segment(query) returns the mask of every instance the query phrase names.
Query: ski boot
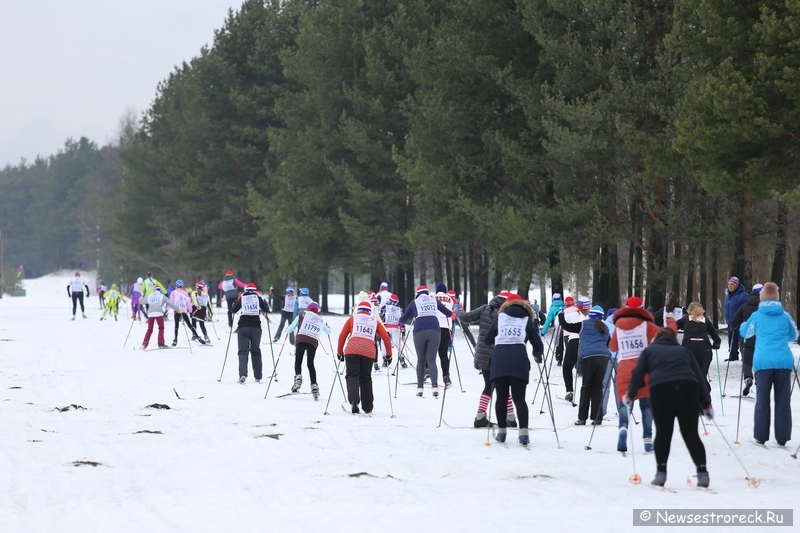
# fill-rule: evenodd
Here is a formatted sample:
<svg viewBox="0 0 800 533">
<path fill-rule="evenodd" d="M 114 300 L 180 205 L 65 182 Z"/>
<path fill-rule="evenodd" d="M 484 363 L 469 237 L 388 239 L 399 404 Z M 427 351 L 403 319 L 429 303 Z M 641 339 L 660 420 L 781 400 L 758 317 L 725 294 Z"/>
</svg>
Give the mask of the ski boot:
<svg viewBox="0 0 800 533">
<path fill-rule="evenodd" d="M 710 480 L 709 479 L 709 475 L 705 467 L 699 467 L 697 471 L 697 487 L 702 488 L 708 488 Z"/>
<path fill-rule="evenodd" d="M 664 487 L 667 477 L 666 471 L 657 471 L 655 478 L 651 482 L 652 485 L 660 487 Z M 698 476 L 698 486 L 700 480 Z"/>
<path fill-rule="evenodd" d="M 84 313 L 82 313 L 82 317 L 85 319 L 87 319 L 88 318 L 86 314 Z"/>
<path fill-rule="evenodd" d="M 400 363 L 401 367 L 405 369 L 409 367 L 408 366 L 406 362 L 404 357 L 401 357 L 400 359 Z"/>
<path fill-rule="evenodd" d="M 510 428 L 515 428 L 517 427 L 517 423 L 515 415 L 511 414 L 512 415 L 507 415 L 507 427 Z"/>
<path fill-rule="evenodd" d="M 73 315 L 71 319 L 71 321 L 75 321 L 75 315 Z"/>
<path fill-rule="evenodd" d="M 645 453 L 650 453 L 653 451 L 653 447 L 652 438 L 644 438 L 644 449 Z"/>
<path fill-rule="evenodd" d="M 479 413 L 474 420 L 474 428 L 494 427 L 496 425 L 489 421 L 485 413 Z"/>
<path fill-rule="evenodd" d="M 159 344 L 158 347 L 160 349 L 168 349 L 169 347 L 165 344 Z"/>
<path fill-rule="evenodd" d="M 528 429 L 526 428 L 521 428 L 519 431 L 518 441 L 521 445 L 526 446 L 530 443 L 529 438 Z"/>
<path fill-rule="evenodd" d="M 438 386 L 433 386 L 432 389 L 432 394 L 434 398 L 438 398 L 439 396 L 439 391 Z"/>
<path fill-rule="evenodd" d="M 751 388 L 753 384 L 753 379 L 749 377 L 745 379 L 745 386 L 743 390 L 742 391 L 741 396 L 744 397 L 748 396 Z"/>
<path fill-rule="evenodd" d="M 567 392 L 565 396 L 565 400 L 572 403 L 574 397 L 573 392 Z"/>
<path fill-rule="evenodd" d="M 240 376 L 238 381 L 240 382 L 238 383 L 244 384 L 246 380 L 246 376 Z"/>
<path fill-rule="evenodd" d="M 496 441 L 500 442 L 501 443 L 505 443 L 507 434 L 507 432 L 506 428 L 499 428 L 498 431 L 497 435 L 495 437 Z"/>
<path fill-rule="evenodd" d="M 177 339 L 175 339 L 174 341 L 173 339 L 172 345 L 170 346 L 175 347 L 177 346 Z"/>
<path fill-rule="evenodd" d="M 318 399 L 320 395 L 319 391 L 319 387 L 318 384 L 314 383 L 312 384 L 311 385 L 311 392 L 314 399 Z"/>
<path fill-rule="evenodd" d="M 424 388 L 422 387 L 418 387 L 417 389 L 416 396 L 419 397 L 423 397 L 424 392 Z"/>
<path fill-rule="evenodd" d="M 452 385 L 451 379 L 450 379 L 449 375 L 445 375 L 444 377 L 443 375 L 443 380 L 445 387 L 446 388 L 450 388 Z"/>
<path fill-rule="evenodd" d="M 296 375 L 294 379 L 294 382 L 291 388 L 291 393 L 295 393 L 299 392 L 300 389 L 302 384 L 302 375 Z"/>
<path fill-rule="evenodd" d="M 208 336 L 206 335 L 204 338 L 205 343 L 207 344 L 211 344 L 211 342 Z"/>
<path fill-rule="evenodd" d="M 627 451 L 627 428 L 619 428 L 619 433 L 617 447 L 617 451 L 624 453 L 628 452 Z"/>
</svg>

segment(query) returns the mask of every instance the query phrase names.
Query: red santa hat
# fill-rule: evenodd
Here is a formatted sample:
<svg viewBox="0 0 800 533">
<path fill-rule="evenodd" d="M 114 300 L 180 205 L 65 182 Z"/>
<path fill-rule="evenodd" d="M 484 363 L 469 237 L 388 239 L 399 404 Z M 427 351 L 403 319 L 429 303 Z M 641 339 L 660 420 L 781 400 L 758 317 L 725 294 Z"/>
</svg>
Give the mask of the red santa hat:
<svg viewBox="0 0 800 533">
<path fill-rule="evenodd" d="M 372 305 L 367 301 L 363 301 L 358 304 L 357 308 L 357 312 L 370 314 L 372 311 Z"/>
</svg>

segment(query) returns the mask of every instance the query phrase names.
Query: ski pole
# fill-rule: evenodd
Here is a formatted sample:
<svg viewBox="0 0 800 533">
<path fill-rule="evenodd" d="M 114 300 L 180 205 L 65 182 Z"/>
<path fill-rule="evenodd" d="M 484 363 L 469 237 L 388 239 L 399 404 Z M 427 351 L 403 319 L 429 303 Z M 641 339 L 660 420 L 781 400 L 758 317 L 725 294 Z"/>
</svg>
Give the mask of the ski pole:
<svg viewBox="0 0 800 533">
<path fill-rule="evenodd" d="M 390 406 L 391 414 L 391 418 L 396 418 L 393 408 L 391 388 L 390 377 L 390 372 L 388 372 L 388 366 L 387 369 L 387 385 L 389 397 Z M 396 366 L 396 372 L 399 365 L 399 356 Z M 445 395 L 446 393 L 446 387 L 445 389 Z"/>
<path fill-rule="evenodd" d="M 131 320 L 131 325 L 129 328 L 128 335 L 127 333 L 125 341 L 123 345 L 123 349 L 124 349 L 127 343 L 127 341 L 131 332 L 134 321 L 135 323 L 135 318 Z"/>
<path fill-rule="evenodd" d="M 489 408 L 487 412 L 487 438 L 484 446 L 491 446 L 490 437 L 490 431 L 492 426 L 491 417 L 492 410 L 493 394 L 493 386 L 490 392 L 490 399 Z"/>
<path fill-rule="evenodd" d="M 800 452 L 800 445 L 799 445 L 794 454 L 791 455 L 792 458 L 797 459 L 798 452 Z"/>
<path fill-rule="evenodd" d="M 553 335 L 550 339 L 548 346 L 543 358 L 543 363 L 546 367 L 549 356 L 550 356 L 553 343 Z M 532 402 L 532 405 L 535 405 L 536 397 L 538 395 L 538 391 L 542 381 L 543 375 L 540 367 L 540 378 L 537 384 Z"/>
<path fill-rule="evenodd" d="M 736 436 L 733 444 L 740 444 L 738 437 L 739 435 L 740 421 L 742 400 L 742 396 L 741 391 L 742 393 L 743 377 L 744 374 L 743 369 L 740 375 L 740 382 L 738 403 L 737 422 Z"/>
<path fill-rule="evenodd" d="M 591 444 L 593 437 L 597 424 L 594 424 L 592 430 L 589 441 L 589 444 L 584 448 L 587 450 L 591 450 Z M 612 373 L 609 373 L 608 379 L 604 385 L 604 389 L 610 386 L 610 381 Z M 602 419 L 602 408 L 598 405 L 598 411 Z M 610 358 L 607 364 L 611 364 Z"/>
<path fill-rule="evenodd" d="M 459 385 L 462 393 L 465 393 L 461 379 L 460 372 L 458 364 L 456 351 L 454 345 L 454 334 L 451 338 L 451 343 L 452 357 L 455 363 L 456 368 L 459 381 Z"/>
<path fill-rule="evenodd" d="M 629 477 L 629 481 L 633 484 L 640 484 L 642 480 L 641 476 L 637 473 L 635 463 L 635 456 L 634 443 L 635 439 L 632 432 L 633 426 L 629 425 L 628 432 L 630 433 L 631 447 L 631 454 L 633 462 L 633 469 L 634 473 Z M 632 416 L 633 402 L 629 400 L 628 404 L 624 404 Z"/>
<path fill-rule="evenodd" d="M 733 447 L 730 443 L 725 437 L 720 428 L 716 423 L 715 419 L 711 419 L 710 421 L 719 431 L 720 435 L 727 445 L 736 459 L 742 467 L 745 472 L 748 483 L 748 487 L 755 488 L 759 486 L 760 482 L 759 478 L 753 478 L 749 473 L 744 465 Z"/>
<path fill-rule="evenodd" d="M 404 350 L 407 343 L 408 335 L 403 338 L 402 346 L 400 348 L 398 356 L 398 366 L 403 359 L 404 355 Z M 394 397 L 397 398 L 397 392 L 399 381 L 399 366 L 395 369 L 396 380 Z"/>
<path fill-rule="evenodd" d="M 699 416 L 700 419 L 704 429 L 704 431 L 703 435 L 705 436 L 709 435 L 709 432 L 708 432 L 704 421 L 702 416 Z"/>
<path fill-rule="evenodd" d="M 267 389 L 265 393 L 264 399 L 267 399 L 268 392 L 271 386 L 271 384 L 276 375 L 276 368 L 281 356 L 284 347 L 288 338 L 288 334 L 287 334 L 279 352 L 278 357 L 274 364 L 272 374 L 269 381 Z"/>
<path fill-rule="evenodd" d="M 228 352 L 229 350 L 232 333 L 233 328 L 230 328 L 229 333 L 229 337 L 227 345 L 226 350 L 225 356 L 221 372 L 220 377 L 217 382 L 220 382 L 223 374 L 225 365 L 227 360 Z"/>
<path fill-rule="evenodd" d="M 183 322 L 183 326 L 187 340 L 188 346 L 189 344 L 190 353 L 194 353 L 193 352 L 191 344 L 191 341 L 188 334 L 188 329 L 186 326 L 185 320 L 188 320 L 188 318 L 184 318 L 184 314 L 178 314 L 175 319 L 180 321 Z"/>
<path fill-rule="evenodd" d="M 722 396 L 724 397 L 726 394 L 726 390 L 729 372 L 731 360 L 730 361 L 730 357 L 727 362 L 726 369 L 726 377 L 724 383 Z"/>
<path fill-rule="evenodd" d="M 545 382 L 543 389 L 543 400 L 546 399 L 548 400 L 548 406 L 550 413 L 554 431 L 557 442 L 557 449 L 563 449 L 558 434 L 555 422 L 552 398 L 552 391 L 549 384 L 549 373 L 545 365 L 544 370 L 546 375 Z M 539 366 L 540 376 L 542 371 L 542 367 L 538 362 L 536 366 Z"/>
<path fill-rule="evenodd" d="M 274 349 L 272 345 L 273 344 L 271 341 L 273 337 L 271 336 L 270 323 L 270 322 L 267 316 L 267 324 L 268 334 L 270 342 L 270 347 L 271 355 L 273 362 L 273 366 L 276 367 L 276 365 L 274 353 Z M 277 375 L 275 375 L 275 379 L 277 382 Z"/>
<path fill-rule="evenodd" d="M 718 350 L 715 350 L 715 355 L 718 377 L 718 383 L 720 391 L 720 402 L 721 406 L 722 416 L 724 416 L 724 405 L 723 400 L 724 394 L 721 381 L 721 376 L 718 355 Z"/>
<path fill-rule="evenodd" d="M 336 380 L 335 376 L 334 379 L 330 389 L 329 396 L 328 400 L 326 404 L 324 415 L 330 415 L 329 411 L 328 413 L 328 408 L 331 400 L 333 391 L 335 387 Z M 339 367 L 340 361 L 337 361 L 336 366 L 336 376 L 339 376 L 339 371 Z M 341 378 L 339 377 L 340 383 L 341 385 Z M 346 396 L 345 399 L 346 401 Z"/>
<path fill-rule="evenodd" d="M 328 333 L 329 345 L 331 349 L 331 355 L 334 359 L 336 367 L 336 375 L 340 384 L 341 389 L 343 394 L 343 398 L 346 402 L 347 398 L 339 372 L 339 363 L 336 358 L 335 353 L 332 347 L 332 342 Z M 335 385 L 335 379 L 334 382 Z M 327 406 L 326 409 L 327 411 Z"/>
<path fill-rule="evenodd" d="M 221 340 L 220 337 L 219 337 L 215 327 L 213 318 L 208 321 L 212 323 L 212 327 L 214 330 L 215 336 L 216 336 L 218 341 Z"/>
</svg>

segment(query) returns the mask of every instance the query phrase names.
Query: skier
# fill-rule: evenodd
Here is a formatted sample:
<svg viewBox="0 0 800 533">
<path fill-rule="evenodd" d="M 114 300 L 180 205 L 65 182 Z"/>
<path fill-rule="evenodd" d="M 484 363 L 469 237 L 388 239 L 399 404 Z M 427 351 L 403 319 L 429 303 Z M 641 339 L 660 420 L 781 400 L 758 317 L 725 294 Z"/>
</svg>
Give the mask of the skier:
<svg viewBox="0 0 800 533">
<path fill-rule="evenodd" d="M 452 344 L 452 327 L 453 309 L 455 302 L 449 294 L 446 285 L 441 282 L 437 284 L 435 297 L 438 302 L 448 309 L 448 313 L 436 312 L 440 330 L 440 339 L 438 349 L 438 353 L 442 371 L 442 378 L 445 388 L 449 388 L 452 384 L 450 377 L 450 366 L 449 351 Z"/>
<path fill-rule="evenodd" d="M 374 405 L 371 371 L 372 361 L 378 356 L 374 345 L 376 336 L 382 340 L 385 346 L 388 362 L 391 362 L 392 353 L 391 340 L 383 325 L 377 320 L 371 316 L 372 307 L 367 300 L 358 304 L 356 314 L 348 317 L 339 335 L 337 347 L 337 359 L 346 363 L 346 377 L 348 397 L 352 413 L 360 413 L 359 402 L 364 412 L 368 414 L 372 412 Z"/>
<path fill-rule="evenodd" d="M 430 295 L 427 286 L 421 285 L 416 288 L 416 298 L 408 306 L 401 317 L 400 323 L 405 325 L 414 317 L 413 339 L 418 358 L 416 370 L 417 374 L 417 396 L 422 398 L 424 390 L 425 371 L 426 365 L 430 375 L 433 396 L 438 398 L 439 394 L 436 357 L 441 335 L 437 311 L 445 315 L 452 313 L 449 309 Z"/>
<path fill-rule="evenodd" d="M 140 301 L 142 297 L 143 293 L 142 284 L 143 280 L 140 276 L 134 284 L 132 283 L 130 295 L 131 300 L 132 318 L 134 320 L 138 318 L 139 322 L 141 322 L 141 308 Z"/>
<path fill-rule="evenodd" d="M 117 285 L 113 282 L 110 290 L 105 292 L 105 305 L 100 320 L 104 320 L 106 315 L 110 311 L 113 315 L 116 322 L 118 319 L 118 312 L 120 301 L 125 302 L 124 296 L 117 290 Z"/>
<path fill-rule="evenodd" d="M 162 288 L 162 293 L 166 292 L 165 286 L 157 280 L 152 277 L 152 273 L 148 271 L 146 274 L 146 278 L 142 281 L 142 290 L 143 288 L 142 296 L 146 297 L 152 294 L 157 286 Z"/>
<path fill-rule="evenodd" d="M 205 326 L 205 321 L 213 319 L 213 313 L 210 298 L 205 291 L 206 287 L 204 282 L 201 280 L 195 283 L 195 291 L 191 293 L 192 303 L 192 327 L 197 330 L 198 324 L 203 334 L 203 339 L 207 345 L 211 343 Z M 192 340 L 199 340 L 199 335 L 198 338 Z"/>
<path fill-rule="evenodd" d="M 490 375 L 490 370 L 493 348 L 485 342 L 486 336 L 495 321 L 499 309 L 505 302 L 510 293 L 502 292 L 493 297 L 489 302 L 471 311 L 467 312 L 454 308 L 457 317 L 463 323 L 478 322 L 479 332 L 474 355 L 474 366 L 484 378 L 484 388 L 480 396 L 478 409 L 473 423 L 475 428 L 486 427 L 490 424 L 487 416 L 487 412 L 493 389 L 493 385 Z M 516 417 L 513 406 L 513 401 L 510 397 L 506 403 L 506 427 L 517 427 Z"/>
<path fill-rule="evenodd" d="M 558 313 L 565 308 L 561 293 L 554 293 L 552 297 L 552 302 L 542 328 L 542 336 L 546 335 L 550 327 L 554 322 Z M 554 335 L 558 335 L 558 338 L 553 338 L 551 342 L 555 342 L 556 346 L 555 355 L 558 366 L 563 365 L 563 336 L 560 329 L 556 328 Z"/>
<path fill-rule="evenodd" d="M 287 286 L 285 291 L 285 295 L 281 315 L 281 320 L 277 332 L 271 342 L 278 342 L 285 325 L 293 321 L 293 313 L 296 299 L 293 287 Z M 295 342 L 293 333 L 290 333 L 290 342 L 293 346 Z"/>
<path fill-rule="evenodd" d="M 407 364 L 404 356 L 401 352 L 401 337 L 404 337 L 404 327 L 399 322 L 403 312 L 399 305 L 399 297 L 395 294 L 391 294 L 388 303 L 380 311 L 380 318 L 390 337 L 393 347 L 399 352 L 399 362 L 402 368 L 407 368 Z M 384 366 L 388 366 L 388 362 L 384 354 Z"/>
<path fill-rule="evenodd" d="M 567 323 L 564 314 L 558 313 L 559 324 L 564 331 L 578 334 L 579 342 L 579 349 L 577 357 L 578 363 L 581 367 L 583 376 L 579 403 L 578 418 L 574 425 L 585 425 L 590 415 L 593 426 L 602 424 L 602 412 L 601 403 L 607 366 L 611 353 L 607 346 L 610 340 L 608 329 L 603 321 L 605 311 L 599 306 L 593 306 L 590 310 L 586 319 L 579 323 Z"/>
<path fill-rule="evenodd" d="M 742 345 L 742 375 L 744 387 L 741 393 L 742 396 L 748 396 L 753 383 L 753 372 L 752 367 L 756 341 L 755 335 L 745 339 Z M 736 312 L 731 322 L 731 327 L 737 330 L 740 328 L 741 324 L 747 321 L 753 313 L 757 311 L 760 303 L 760 293 L 763 288 L 763 284 L 756 284 L 753 287 L 747 302 L 741 306 Z"/>
<path fill-rule="evenodd" d="M 529 381 L 530 363 L 525 346 L 526 341 L 531 344 L 533 357 L 537 363 L 541 362 L 543 345 L 539 335 L 536 317 L 531 307 L 516 294 L 510 294 L 500 308 L 497 317 L 488 331 L 484 340 L 488 346 L 494 345 L 490 365 L 490 375 L 497 394 L 495 409 L 499 429 L 495 439 L 500 442 L 506 442 L 507 422 L 505 417 L 509 395 L 517 409 L 519 428 L 518 442 L 523 445 L 529 444 L 528 417 L 528 408 L 525 400 L 526 388 Z"/>
<path fill-rule="evenodd" d="M 697 470 L 697 487 L 709 487 L 709 477 L 706 466 L 706 452 L 697 430 L 697 421 L 700 409 L 711 420 L 714 414 L 709 391 L 702 383 L 705 379 L 694 355 L 678 344 L 675 331 L 669 327 L 660 329 L 652 343 L 642 351 L 632 372 L 627 391 L 622 400 L 628 408 L 645 385 L 645 375 L 649 376 L 649 388 L 653 417 L 656 427 L 654 449 L 657 466 L 656 476 L 651 483 L 656 486 L 664 486 L 667 475 L 667 464 L 676 417 L 682 436 Z"/>
<path fill-rule="evenodd" d="M 142 345 L 143 350 L 147 348 L 153 331 L 154 324 L 158 324 L 158 347 L 163 349 L 169 347 L 165 344 L 164 331 L 164 316 L 167 307 L 171 308 L 178 313 L 184 312 L 169 300 L 163 292 L 164 290 L 160 284 L 155 285 L 152 293 L 144 298 L 143 303 L 143 311 L 148 320 L 148 327 Z"/>
<path fill-rule="evenodd" d="M 99 300 L 99 306 L 102 310 L 105 306 L 105 294 L 109 288 L 101 280 L 100 283 L 96 290 Z"/>
<path fill-rule="evenodd" d="M 616 381 L 612 379 L 612 374 L 615 375 L 618 364 L 618 352 L 611 352 L 611 356 L 603 380 L 604 386 L 603 390 L 602 409 L 602 413 L 604 417 L 607 413 L 608 400 L 610 396 L 610 391 L 612 384 L 615 390 L 615 399 L 617 396 L 617 388 Z M 606 313 L 606 317 L 604 322 L 609 332 L 609 340 L 613 334 L 616 328 L 613 322 L 613 315 L 617 310 L 617 308 L 610 308 Z"/>
<path fill-rule="evenodd" d="M 228 325 L 229 329 L 233 329 L 233 316 L 232 305 L 236 302 L 239 295 L 239 288 L 244 288 L 245 284 L 239 279 L 235 278 L 232 270 L 227 270 L 223 279 L 219 284 L 219 289 L 221 289 L 227 302 L 228 310 Z"/>
<path fill-rule="evenodd" d="M 87 318 L 84 305 L 84 289 L 86 294 L 86 298 L 89 298 L 90 294 L 89 287 L 82 280 L 80 272 L 76 272 L 74 278 L 67 286 L 68 295 L 72 300 L 72 313 L 73 315 L 71 320 L 75 320 L 76 311 L 78 302 L 80 302 L 80 306 L 83 318 Z"/>
<path fill-rule="evenodd" d="M 237 332 L 239 367 L 239 382 L 243 384 L 247 379 L 248 353 L 252 356 L 252 365 L 255 382 L 260 383 L 262 376 L 262 360 L 260 346 L 262 333 L 260 317 L 262 311 L 266 318 L 269 308 L 265 301 L 256 294 L 257 288 L 254 283 L 247 283 L 244 288 L 244 293 L 235 300 L 229 309 L 233 313 L 242 312 L 238 322 Z"/>
<path fill-rule="evenodd" d="M 382 282 L 377 296 L 379 309 L 382 310 L 387 304 L 388 306 L 392 294 L 389 290 L 389 286 L 387 282 Z"/>
<path fill-rule="evenodd" d="M 724 361 L 735 361 L 739 360 L 739 332 L 731 326 L 732 320 L 736 312 L 741 306 L 747 302 L 749 296 L 746 290 L 740 283 L 738 277 L 732 276 L 728 282 L 723 306 L 724 310 L 724 317 L 725 321 L 728 326 L 727 332 L 729 351 L 729 357 Z"/>
<path fill-rule="evenodd" d="M 188 326 L 192 333 L 192 340 L 196 340 L 205 345 L 207 341 L 200 339 L 195 328 L 190 320 L 189 314 L 192 309 L 193 305 L 192 299 L 184 288 L 184 283 L 182 279 L 178 279 L 175 283 L 175 288 L 169 296 L 171 302 L 181 309 L 180 313 L 176 312 L 174 315 L 174 339 L 172 343 L 173 348 L 177 345 L 178 339 L 178 332 L 181 320 Z"/>
<path fill-rule="evenodd" d="M 565 400 L 569 402 L 574 402 L 574 396 L 573 369 L 575 369 L 578 360 L 579 342 L 579 334 L 570 332 L 562 328 L 565 341 L 565 345 L 562 372 L 566 390 Z M 580 296 L 576 305 L 571 305 L 575 302 L 572 297 L 567 297 L 565 300 L 566 307 L 563 312 L 566 323 L 580 323 L 587 318 L 591 302 L 587 297 Z M 577 368 L 577 374 L 581 373 L 580 368 Z"/>
<path fill-rule="evenodd" d="M 617 310 L 612 317 L 616 328 L 611 337 L 609 348 L 612 352 L 618 352 L 619 358 L 617 376 L 617 403 L 619 418 L 619 434 L 617 450 L 621 452 L 627 452 L 627 435 L 629 407 L 622 402 L 622 396 L 627 391 L 631 373 L 642 350 L 648 346 L 660 329 L 653 323 L 654 318 L 650 312 L 642 308 L 643 303 L 640 297 L 632 296 L 627 299 L 624 307 Z M 639 404 L 642 419 L 644 448 L 646 453 L 652 451 L 652 412 L 650 406 L 650 397 L 646 378 L 645 384 L 636 394 Z M 672 314 L 667 313 L 667 326 L 677 332 L 677 327 Z"/>
<path fill-rule="evenodd" d="M 705 318 L 703 306 L 696 302 L 691 302 L 688 307 L 686 315 L 676 322 L 678 330 L 684 331 L 682 346 L 690 351 L 696 359 L 705 379 L 706 387 L 710 392 L 711 386 L 707 376 L 709 368 L 713 359 L 713 350 L 719 350 L 721 340 L 712 321 Z M 713 345 L 709 338 L 713 339 Z"/>
<path fill-rule="evenodd" d="M 784 446 L 791 438 L 792 425 L 791 404 L 791 393 L 792 373 L 794 369 L 794 357 L 788 343 L 797 339 L 797 328 L 790 315 L 784 310 L 779 298 L 779 289 L 776 283 L 767 282 L 760 293 L 760 302 L 758 310 L 740 327 L 739 332 L 743 338 L 758 337 L 753 358 L 753 369 L 755 373 L 757 386 L 754 419 L 754 436 L 756 443 L 763 445 L 768 441 L 770 432 L 770 392 L 774 387 L 775 415 L 774 419 L 775 425 L 774 436 L 779 446 Z"/>
<path fill-rule="evenodd" d="M 313 301 L 308 304 L 306 309 L 298 315 L 287 328 L 287 332 L 292 332 L 297 329 L 295 349 L 295 363 L 294 368 L 295 372 L 294 383 L 290 391 L 295 393 L 300 390 L 302 383 L 302 364 L 304 355 L 307 354 L 307 364 L 311 386 L 311 393 L 316 400 L 319 396 L 319 389 L 314 362 L 315 354 L 319 344 L 319 337 L 321 331 L 329 335 L 331 331 L 319 315 L 319 304 Z"/>
</svg>

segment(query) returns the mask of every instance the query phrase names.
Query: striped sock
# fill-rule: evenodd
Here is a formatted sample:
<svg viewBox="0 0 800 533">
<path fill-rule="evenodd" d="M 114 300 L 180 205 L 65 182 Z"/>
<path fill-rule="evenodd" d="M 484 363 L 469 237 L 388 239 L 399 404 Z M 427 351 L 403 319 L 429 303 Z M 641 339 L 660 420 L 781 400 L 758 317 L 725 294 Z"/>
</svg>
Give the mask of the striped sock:
<svg viewBox="0 0 800 533">
<path fill-rule="evenodd" d="M 483 414 L 483 416 L 487 416 L 486 415 L 491 398 L 489 395 L 483 394 L 480 397 L 478 411 L 478 415 Z"/>
<path fill-rule="evenodd" d="M 515 415 L 513 401 L 511 397 L 509 396 L 507 403 L 507 418 L 515 418 Z"/>
</svg>

